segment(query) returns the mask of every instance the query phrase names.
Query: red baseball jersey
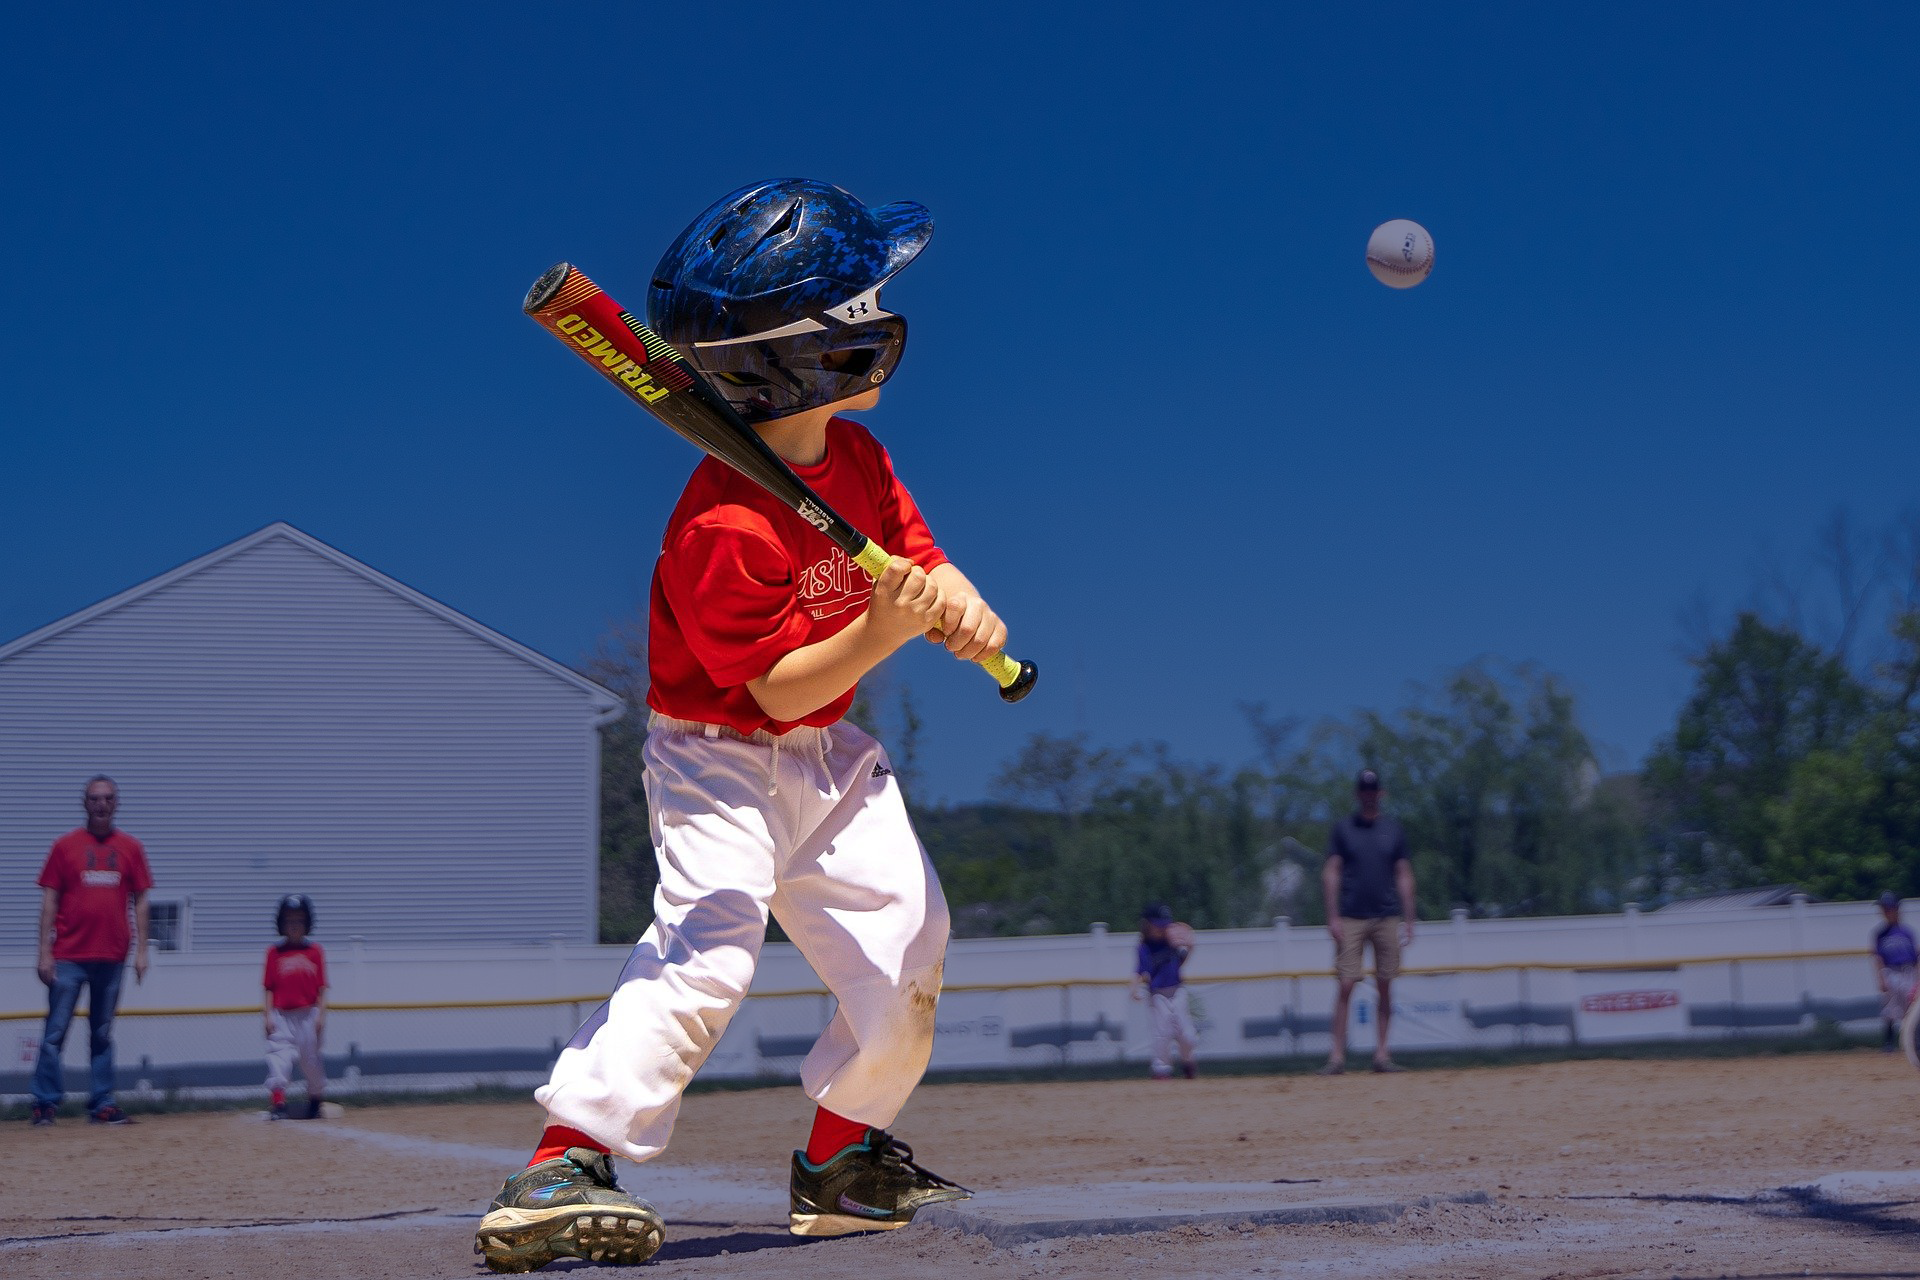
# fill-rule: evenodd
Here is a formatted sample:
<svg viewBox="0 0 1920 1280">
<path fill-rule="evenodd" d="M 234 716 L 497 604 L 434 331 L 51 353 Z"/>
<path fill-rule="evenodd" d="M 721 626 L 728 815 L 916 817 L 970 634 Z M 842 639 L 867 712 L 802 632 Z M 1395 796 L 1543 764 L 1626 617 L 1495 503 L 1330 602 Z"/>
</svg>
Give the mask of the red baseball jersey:
<svg viewBox="0 0 1920 1280">
<path fill-rule="evenodd" d="M 153 884 L 141 841 L 118 829 L 101 839 L 83 826 L 54 841 L 37 884 L 59 892 L 52 957 L 57 961 L 90 962 L 125 962 L 130 944 L 129 904 L 132 896 L 150 889 Z"/>
<path fill-rule="evenodd" d="M 267 949 L 263 985 L 272 995 L 274 1008 L 290 1010 L 314 1006 L 326 985 L 324 950 L 318 943 L 304 942 L 297 947 L 277 943 Z"/>
<path fill-rule="evenodd" d="M 779 734 L 799 724 L 826 726 L 838 721 L 852 704 L 854 689 L 799 721 L 777 722 L 765 714 L 746 686 L 788 653 L 833 636 L 866 611 L 874 580 L 841 550 L 772 495 L 714 458 L 697 467 L 670 519 L 651 585 L 648 706 L 669 717 L 726 725 L 745 734 L 764 728 Z M 908 491 L 897 479 L 886 451 L 859 423 L 837 418 L 828 423 L 826 454 L 820 463 L 792 469 L 837 512 L 894 554 L 929 570 L 946 561 Z"/>
</svg>

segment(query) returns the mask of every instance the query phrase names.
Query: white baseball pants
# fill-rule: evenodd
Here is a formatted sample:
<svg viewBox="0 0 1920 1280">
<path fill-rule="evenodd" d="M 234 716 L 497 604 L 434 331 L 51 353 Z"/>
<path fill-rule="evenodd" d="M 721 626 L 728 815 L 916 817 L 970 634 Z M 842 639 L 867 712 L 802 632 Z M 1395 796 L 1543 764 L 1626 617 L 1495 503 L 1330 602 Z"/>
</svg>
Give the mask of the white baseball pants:
<svg viewBox="0 0 1920 1280">
<path fill-rule="evenodd" d="M 1897 1023 L 1901 1022 L 1915 996 L 1917 971 L 1910 967 L 1897 968 L 1889 967 L 1884 970 L 1886 982 L 1886 990 L 1883 1002 L 1882 1018 Z"/>
<path fill-rule="evenodd" d="M 1151 1069 L 1156 1076 L 1171 1075 L 1173 1068 L 1172 1048 L 1178 1046 L 1182 1062 L 1192 1059 L 1197 1043 L 1197 1034 L 1191 1018 L 1188 990 L 1182 985 L 1169 991 L 1149 992 L 1149 1001 L 1153 1027 L 1153 1036 Z"/>
<path fill-rule="evenodd" d="M 271 1089 L 285 1089 L 290 1083 L 294 1062 L 298 1061 L 309 1097 L 317 1098 L 324 1095 L 326 1080 L 318 1031 L 318 1005 L 297 1009 L 273 1010 L 267 1048 L 267 1086 Z"/>
<path fill-rule="evenodd" d="M 649 1159 L 667 1146 L 683 1090 L 723 1032 L 752 980 L 770 911 L 835 997 L 838 1010 L 802 1065 L 802 1085 L 809 1097 L 844 1117 L 878 1128 L 891 1124 L 924 1071 L 932 1050 L 935 1012 L 951 920 L 933 868 L 916 838 L 882 747 L 852 724 L 743 738 L 727 730 L 654 716 L 644 749 L 652 834 L 660 871 L 654 922 L 633 949 L 611 998 L 575 1033 L 537 1097 L 554 1122 L 580 1130 L 634 1161 Z"/>
</svg>

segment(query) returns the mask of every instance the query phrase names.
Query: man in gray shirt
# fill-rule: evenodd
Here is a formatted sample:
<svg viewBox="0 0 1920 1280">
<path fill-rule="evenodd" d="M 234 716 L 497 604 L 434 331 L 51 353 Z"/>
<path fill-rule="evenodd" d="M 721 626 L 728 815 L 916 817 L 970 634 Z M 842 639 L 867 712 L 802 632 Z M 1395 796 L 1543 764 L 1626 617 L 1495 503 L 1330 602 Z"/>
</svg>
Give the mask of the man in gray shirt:
<svg viewBox="0 0 1920 1280">
<path fill-rule="evenodd" d="M 1351 996 L 1363 973 L 1363 947 L 1372 946 L 1376 981 L 1378 1024 L 1372 1071 L 1399 1072 L 1388 1051 L 1392 980 L 1398 975 L 1402 948 L 1412 945 L 1416 915 L 1415 884 L 1402 824 L 1382 812 L 1383 791 L 1377 772 L 1363 768 L 1355 780 L 1356 811 L 1333 826 L 1322 878 L 1327 907 L 1328 929 L 1335 946 L 1338 989 L 1331 1025 L 1332 1044 L 1329 1059 L 1319 1074 L 1332 1075 L 1344 1072 Z"/>
</svg>

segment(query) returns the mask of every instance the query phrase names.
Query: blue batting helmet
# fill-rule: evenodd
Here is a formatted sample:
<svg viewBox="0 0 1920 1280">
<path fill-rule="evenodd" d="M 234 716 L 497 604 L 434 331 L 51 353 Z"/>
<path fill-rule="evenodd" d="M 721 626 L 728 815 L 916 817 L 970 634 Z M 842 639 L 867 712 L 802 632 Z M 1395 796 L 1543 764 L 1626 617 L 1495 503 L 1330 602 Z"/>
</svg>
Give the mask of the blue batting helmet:
<svg viewBox="0 0 1920 1280">
<path fill-rule="evenodd" d="M 904 349 L 906 321 L 879 308 L 879 289 L 926 246 L 934 228 L 929 210 L 905 200 L 871 208 L 841 188 L 806 178 L 750 184 L 720 200 L 693 222 L 668 249 L 653 273 L 647 304 L 648 324 L 687 356 L 748 421 L 765 421 L 824 406 L 881 385 L 896 369 Z"/>
</svg>

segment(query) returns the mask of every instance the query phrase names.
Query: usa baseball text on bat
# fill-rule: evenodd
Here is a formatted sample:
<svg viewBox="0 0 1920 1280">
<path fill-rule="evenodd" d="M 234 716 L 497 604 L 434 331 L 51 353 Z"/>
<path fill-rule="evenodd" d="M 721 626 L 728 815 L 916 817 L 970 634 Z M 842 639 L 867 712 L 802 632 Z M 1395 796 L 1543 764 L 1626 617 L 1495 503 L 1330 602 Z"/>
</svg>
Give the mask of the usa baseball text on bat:
<svg viewBox="0 0 1920 1280">
<path fill-rule="evenodd" d="M 758 483 L 842 549 L 871 576 L 878 578 L 892 557 L 823 502 L 705 380 L 687 360 L 569 263 L 561 262 L 544 273 L 529 290 L 522 309 L 644 409 L 707 454 L 714 456 Z M 1037 678 L 1036 666 L 997 652 L 978 661 L 998 682 L 1002 699 L 1014 703 L 1030 692 Z"/>
</svg>

